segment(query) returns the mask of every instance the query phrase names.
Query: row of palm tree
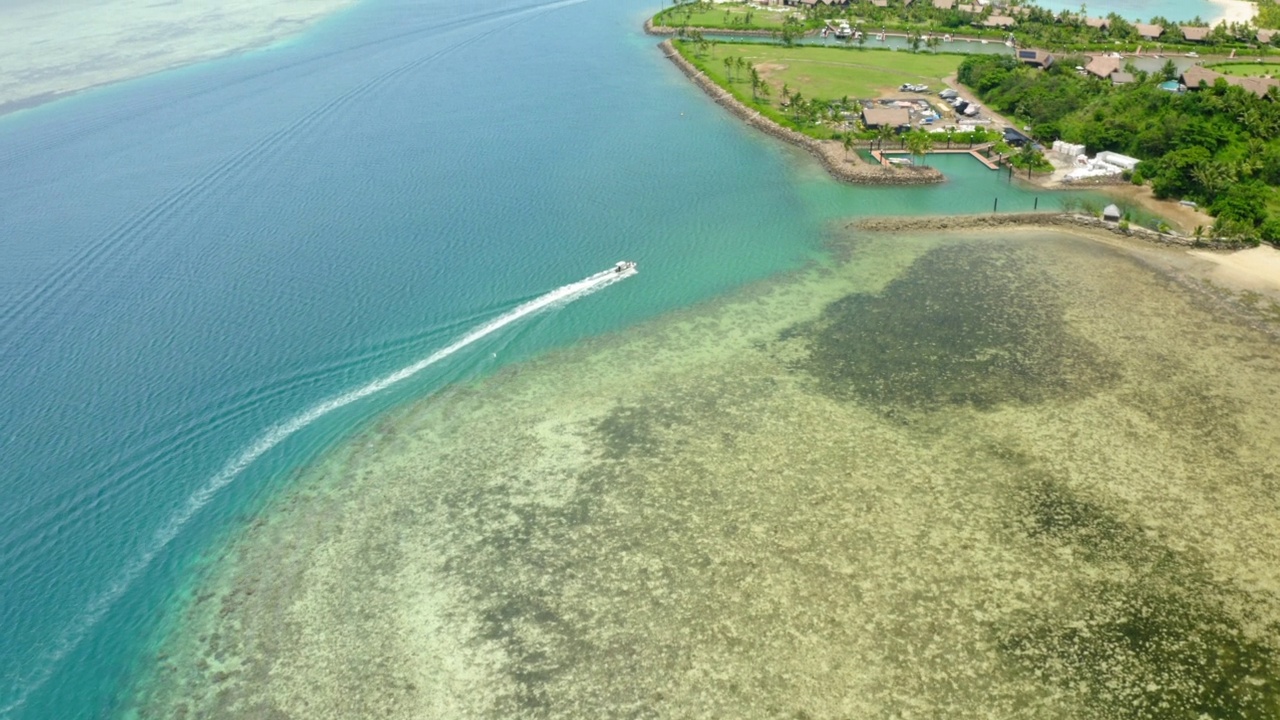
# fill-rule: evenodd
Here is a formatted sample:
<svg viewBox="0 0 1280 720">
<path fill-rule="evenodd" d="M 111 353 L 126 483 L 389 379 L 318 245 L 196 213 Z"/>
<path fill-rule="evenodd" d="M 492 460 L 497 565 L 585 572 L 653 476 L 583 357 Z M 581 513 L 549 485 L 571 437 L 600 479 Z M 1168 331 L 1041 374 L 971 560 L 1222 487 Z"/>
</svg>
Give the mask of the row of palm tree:
<svg viewBox="0 0 1280 720">
<path fill-rule="evenodd" d="M 878 150 L 883 150 L 885 143 L 894 139 L 898 139 L 901 147 L 907 150 L 914 157 L 921 158 L 921 162 L 927 166 L 927 153 L 934 151 L 935 141 L 932 133 L 919 129 L 900 134 L 896 128 L 886 125 L 882 125 L 877 129 L 874 141 Z M 846 158 L 851 154 L 856 142 L 853 133 L 846 133 L 842 138 L 842 145 L 846 154 Z"/>
</svg>

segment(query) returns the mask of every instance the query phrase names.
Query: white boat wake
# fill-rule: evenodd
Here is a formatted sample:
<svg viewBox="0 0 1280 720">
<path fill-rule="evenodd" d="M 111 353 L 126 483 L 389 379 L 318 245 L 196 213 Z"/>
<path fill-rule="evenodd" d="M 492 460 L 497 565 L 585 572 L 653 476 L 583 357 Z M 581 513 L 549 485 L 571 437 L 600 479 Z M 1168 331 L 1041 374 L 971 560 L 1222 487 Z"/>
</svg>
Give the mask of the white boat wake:
<svg viewBox="0 0 1280 720">
<path fill-rule="evenodd" d="M 260 457 L 294 434 L 332 412 L 380 392 L 417 374 L 472 344 L 526 317 L 548 308 L 562 306 L 637 274 L 635 263 L 623 261 L 609 269 L 556 289 L 525 303 L 478 327 L 451 344 L 412 364 L 358 388 L 323 401 L 266 431 L 204 484 L 158 529 L 144 552 L 133 560 L 80 614 L 36 666 L 36 672 L 24 682 L 17 698 L 0 708 L 0 718 L 5 718 L 24 705 L 32 693 L 47 681 L 59 663 L 74 649 L 170 542 L 175 539 L 185 525 L 223 489 Z"/>
</svg>

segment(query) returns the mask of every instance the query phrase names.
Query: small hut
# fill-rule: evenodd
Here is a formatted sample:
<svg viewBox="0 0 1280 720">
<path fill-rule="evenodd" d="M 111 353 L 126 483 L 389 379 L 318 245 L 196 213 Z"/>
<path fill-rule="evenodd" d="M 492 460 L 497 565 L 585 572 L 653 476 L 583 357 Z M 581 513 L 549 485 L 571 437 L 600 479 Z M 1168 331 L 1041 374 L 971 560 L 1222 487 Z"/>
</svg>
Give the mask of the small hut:
<svg viewBox="0 0 1280 720">
<path fill-rule="evenodd" d="M 1105 221 L 1116 222 L 1121 221 L 1123 214 L 1116 204 L 1111 204 L 1103 209 L 1102 216 Z"/>
</svg>

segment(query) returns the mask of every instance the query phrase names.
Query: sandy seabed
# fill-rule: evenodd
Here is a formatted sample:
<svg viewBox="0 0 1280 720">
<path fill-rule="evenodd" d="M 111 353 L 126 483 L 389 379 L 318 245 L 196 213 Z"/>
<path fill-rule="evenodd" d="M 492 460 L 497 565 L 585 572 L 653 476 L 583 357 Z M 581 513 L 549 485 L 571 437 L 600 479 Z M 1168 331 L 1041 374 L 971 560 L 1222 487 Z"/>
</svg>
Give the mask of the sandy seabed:
<svg viewBox="0 0 1280 720">
<path fill-rule="evenodd" d="M 1163 272 L 1167 249 L 1124 250 L 1051 230 L 926 237 L 850 236 L 832 241 L 835 260 L 520 366 L 407 407 L 329 455 L 226 548 L 173 621 L 129 714 L 149 718 L 520 718 L 701 717 L 768 718 L 1091 718 L 1275 717 L 1280 710 L 1280 358 L 1275 339 L 1222 316 Z"/>
<path fill-rule="evenodd" d="M 1218 15 L 1210 20 L 1210 24 L 1226 23 L 1231 24 L 1250 24 L 1257 15 L 1257 8 L 1255 3 L 1248 0 L 1209 0 L 1218 10 Z"/>
<path fill-rule="evenodd" d="M 352 4 L 355 0 L 185 0 L 181 2 L 157 2 L 153 0 L 113 0 L 104 3 L 87 0 L 12 0 L 0 6 L 0 113 L 21 109 L 89 88 L 269 44 L 296 32 L 317 19 Z"/>
</svg>

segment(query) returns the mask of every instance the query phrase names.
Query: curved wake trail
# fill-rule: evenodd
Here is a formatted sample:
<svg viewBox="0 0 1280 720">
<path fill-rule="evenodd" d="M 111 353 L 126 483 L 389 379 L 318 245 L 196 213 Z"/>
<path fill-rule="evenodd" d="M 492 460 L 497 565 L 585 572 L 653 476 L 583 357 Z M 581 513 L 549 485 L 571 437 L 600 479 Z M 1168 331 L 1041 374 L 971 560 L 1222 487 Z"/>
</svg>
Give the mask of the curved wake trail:
<svg viewBox="0 0 1280 720">
<path fill-rule="evenodd" d="M 630 268 L 621 272 L 611 269 L 561 287 L 529 301 L 478 327 L 451 344 L 412 364 L 358 388 L 323 401 L 265 432 L 205 483 L 157 530 L 145 551 L 131 562 L 104 591 L 94 598 L 38 663 L 36 672 L 21 684 L 22 689 L 14 700 L 0 708 L 0 718 L 7 718 L 25 703 L 32 693 L 48 681 L 59 663 L 74 649 L 191 519 L 223 489 L 263 455 L 294 434 L 334 411 L 380 392 L 417 374 L 487 336 L 539 311 L 567 304 L 636 274 L 636 269 Z"/>
</svg>

